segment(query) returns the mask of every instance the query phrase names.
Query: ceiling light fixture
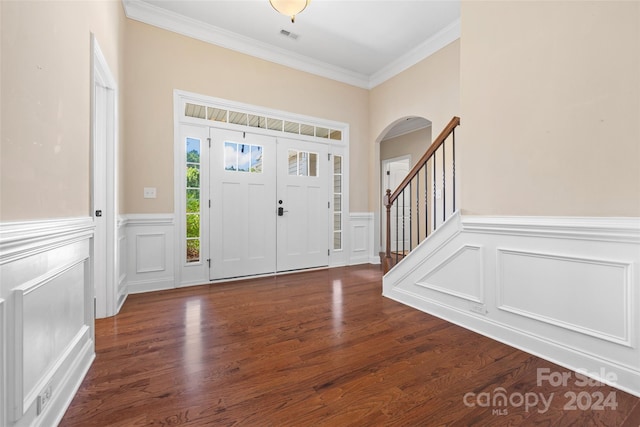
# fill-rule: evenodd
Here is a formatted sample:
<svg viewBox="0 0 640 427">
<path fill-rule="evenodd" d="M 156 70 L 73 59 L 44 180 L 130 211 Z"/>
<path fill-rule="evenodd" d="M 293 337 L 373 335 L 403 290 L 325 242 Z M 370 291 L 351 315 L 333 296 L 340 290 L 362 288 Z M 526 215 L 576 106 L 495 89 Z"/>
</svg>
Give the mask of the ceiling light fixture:
<svg viewBox="0 0 640 427">
<path fill-rule="evenodd" d="M 278 12 L 291 18 L 291 22 L 294 23 L 295 21 L 295 16 L 303 11 L 307 7 L 311 0 L 269 0 L 272 7 Z"/>
</svg>

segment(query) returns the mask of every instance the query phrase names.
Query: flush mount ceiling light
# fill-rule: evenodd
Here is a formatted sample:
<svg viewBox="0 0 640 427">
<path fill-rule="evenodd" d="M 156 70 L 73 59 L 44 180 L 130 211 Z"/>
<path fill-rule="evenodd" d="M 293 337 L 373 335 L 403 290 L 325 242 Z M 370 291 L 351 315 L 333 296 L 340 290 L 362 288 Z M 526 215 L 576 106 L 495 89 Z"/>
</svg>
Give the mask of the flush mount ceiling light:
<svg viewBox="0 0 640 427">
<path fill-rule="evenodd" d="M 311 0 L 269 0 L 272 7 L 278 12 L 291 18 L 291 22 L 294 23 L 295 21 L 295 16 L 301 12 L 307 7 Z"/>
</svg>

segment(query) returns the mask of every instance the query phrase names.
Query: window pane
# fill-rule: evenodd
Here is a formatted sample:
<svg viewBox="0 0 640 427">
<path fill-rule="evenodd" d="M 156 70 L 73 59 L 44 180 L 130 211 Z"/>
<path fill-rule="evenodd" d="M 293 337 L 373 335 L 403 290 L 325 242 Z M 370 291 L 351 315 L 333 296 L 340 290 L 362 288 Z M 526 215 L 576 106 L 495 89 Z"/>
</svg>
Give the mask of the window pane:
<svg viewBox="0 0 640 427">
<path fill-rule="evenodd" d="M 342 249 L 341 243 L 342 241 L 341 236 L 341 232 L 335 232 L 334 235 L 334 250 L 338 250 Z"/>
<path fill-rule="evenodd" d="M 316 127 L 316 137 L 323 138 L 328 138 L 329 134 L 329 129 L 326 128 Z"/>
<path fill-rule="evenodd" d="M 334 194 L 334 211 L 339 212 L 343 209 L 342 208 L 341 204 L 342 198 L 340 194 Z"/>
<path fill-rule="evenodd" d="M 233 171 L 237 170 L 238 159 L 237 152 L 237 144 L 232 142 L 225 142 L 224 152 L 225 170 Z"/>
<path fill-rule="evenodd" d="M 298 155 L 297 151 L 293 150 L 289 150 L 288 153 L 288 174 L 291 175 L 296 175 L 298 174 L 297 161 Z"/>
<path fill-rule="evenodd" d="M 298 155 L 298 175 L 301 176 L 308 176 L 308 153 L 304 152 L 299 152 Z"/>
<path fill-rule="evenodd" d="M 251 172 L 258 173 L 262 173 L 262 161 L 263 147 L 259 146 L 251 146 Z"/>
<path fill-rule="evenodd" d="M 187 163 L 200 163 L 200 140 L 191 138 L 187 138 L 186 141 Z"/>
<path fill-rule="evenodd" d="M 334 230 L 338 231 L 341 230 L 342 230 L 341 223 L 341 217 L 342 217 L 340 213 L 335 213 L 334 216 Z"/>
<path fill-rule="evenodd" d="M 318 176 L 318 160 L 317 162 L 318 155 L 315 153 L 309 153 L 309 176 Z"/>
<path fill-rule="evenodd" d="M 237 124 L 242 125 L 247 125 L 247 114 L 233 111 L 229 111 L 229 123 Z"/>
<path fill-rule="evenodd" d="M 334 156 L 334 173 L 338 174 L 342 173 L 342 156 Z"/>
<path fill-rule="evenodd" d="M 342 136 L 341 131 L 335 130 L 331 130 L 330 133 L 330 139 L 335 140 L 341 140 L 342 138 Z"/>
<path fill-rule="evenodd" d="M 200 237 L 200 214 L 195 214 L 187 213 L 186 218 L 187 238 L 195 238 Z"/>
<path fill-rule="evenodd" d="M 250 168 L 250 156 L 251 158 L 250 149 L 250 145 L 242 144 L 238 144 L 238 171 L 248 172 Z"/>
<path fill-rule="evenodd" d="M 341 175 L 334 175 L 334 193 L 341 193 L 342 187 L 342 179 Z"/>
<path fill-rule="evenodd" d="M 189 213 L 200 213 L 200 190 L 192 189 L 187 189 L 186 212 Z"/>
<path fill-rule="evenodd" d="M 200 243 L 199 239 L 191 239 L 186 241 L 186 254 L 187 262 L 198 262 L 200 258 Z"/>
<path fill-rule="evenodd" d="M 195 164 L 188 164 L 186 174 L 186 184 L 187 188 L 200 188 L 200 166 Z"/>
<path fill-rule="evenodd" d="M 227 110 L 220 109 L 216 108 L 208 107 L 207 110 L 207 117 L 209 120 L 223 122 L 227 122 Z"/>
</svg>

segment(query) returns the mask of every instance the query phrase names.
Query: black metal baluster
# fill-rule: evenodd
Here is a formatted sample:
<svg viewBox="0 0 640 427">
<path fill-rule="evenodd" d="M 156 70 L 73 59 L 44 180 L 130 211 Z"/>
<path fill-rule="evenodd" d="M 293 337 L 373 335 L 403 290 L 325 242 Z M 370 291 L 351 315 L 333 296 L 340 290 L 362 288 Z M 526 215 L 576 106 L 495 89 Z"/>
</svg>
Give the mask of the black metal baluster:
<svg viewBox="0 0 640 427">
<path fill-rule="evenodd" d="M 452 131 L 452 174 L 453 184 L 452 182 L 453 188 L 453 212 L 455 212 L 456 208 L 455 204 L 456 202 L 456 189 L 455 168 L 455 127 Z"/>
<path fill-rule="evenodd" d="M 416 244 L 419 245 L 420 243 L 420 223 L 421 217 L 420 219 L 419 200 L 419 171 L 416 177 L 416 216 L 415 214 L 416 219 L 417 231 L 417 235 Z"/>
<path fill-rule="evenodd" d="M 424 190 L 425 198 L 425 202 L 424 200 L 425 206 L 425 238 L 428 237 L 429 233 L 428 226 L 428 215 L 429 211 L 428 206 L 428 194 L 429 190 L 428 185 L 428 160 L 427 160 L 424 165 L 425 187 L 425 192 Z"/>
<path fill-rule="evenodd" d="M 412 240 L 412 221 L 413 217 L 412 212 L 412 180 L 408 183 L 409 205 L 409 252 L 413 249 Z"/>
<path fill-rule="evenodd" d="M 436 167 L 437 149 L 433 154 L 432 170 L 433 174 L 432 179 L 433 177 L 433 219 L 434 217 L 433 231 L 435 231 L 437 227 L 437 214 L 436 205 L 437 207 L 436 198 Z"/>
<path fill-rule="evenodd" d="M 405 232 L 405 227 L 406 229 L 405 220 L 405 203 L 406 205 L 405 196 L 405 190 L 403 190 L 402 193 L 402 238 L 403 236 L 402 243 L 402 255 L 404 258 L 405 250 L 405 239 L 406 241 Z"/>
<path fill-rule="evenodd" d="M 442 184 L 443 184 L 442 188 L 443 210 L 443 223 L 445 222 L 446 218 L 446 173 L 445 154 L 446 150 L 445 146 L 446 140 L 444 140 L 442 146 Z"/>
<path fill-rule="evenodd" d="M 398 257 L 399 237 L 399 220 L 400 222 L 399 215 L 399 201 L 397 197 L 396 200 L 396 230 L 395 257 L 395 262 L 397 265 L 398 261 Z"/>
</svg>

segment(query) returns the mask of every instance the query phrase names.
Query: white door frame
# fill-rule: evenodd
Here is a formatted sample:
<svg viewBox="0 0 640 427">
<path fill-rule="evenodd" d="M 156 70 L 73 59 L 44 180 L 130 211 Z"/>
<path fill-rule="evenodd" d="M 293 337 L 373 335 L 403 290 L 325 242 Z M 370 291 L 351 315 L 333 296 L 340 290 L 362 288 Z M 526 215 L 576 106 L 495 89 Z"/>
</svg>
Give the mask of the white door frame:
<svg viewBox="0 0 640 427">
<path fill-rule="evenodd" d="M 94 34 L 91 34 L 91 118 L 91 215 L 94 219 L 95 233 L 104 233 L 106 250 L 104 259 L 96 258 L 96 238 L 92 238 L 91 257 L 91 267 L 95 296 L 95 317 L 100 318 L 115 315 L 118 309 L 118 287 L 116 281 L 118 276 L 116 272 L 117 248 L 116 244 L 117 238 L 117 199 L 116 195 L 117 147 L 118 112 L 117 103 L 117 85 Z M 96 106 L 96 85 L 106 88 L 106 103 Z M 98 162 L 102 163 L 106 176 L 103 188 L 99 188 L 101 180 L 97 179 Z M 98 130 L 96 124 L 102 119 L 105 123 L 105 134 L 101 137 L 97 134 Z M 106 142 L 106 156 L 102 159 L 98 154 L 100 150 L 97 144 Z M 104 267 L 97 270 L 105 271 L 105 278 L 96 278 L 96 266 L 100 262 Z M 102 217 L 98 218 L 95 214 L 97 210 L 102 210 Z M 103 197 L 105 205 L 99 206 Z"/>
<path fill-rule="evenodd" d="M 331 156 L 340 155 L 343 161 L 342 246 L 340 250 L 333 250 L 330 243 L 330 252 L 329 267 L 348 264 L 350 251 L 349 186 L 349 124 L 247 104 L 175 89 L 174 94 L 174 214 L 176 219 L 174 231 L 175 244 L 174 249 L 175 287 L 196 285 L 209 282 L 208 260 L 210 256 L 209 248 L 201 248 L 201 257 L 203 262 L 186 264 L 182 242 L 185 238 L 184 212 L 185 208 L 185 150 L 184 145 L 185 129 L 190 128 L 204 135 L 210 127 L 253 133 L 281 138 L 295 138 L 303 141 L 322 142 L 328 145 Z M 327 137 L 321 138 L 263 128 L 211 120 L 201 117 L 190 117 L 185 114 L 186 104 L 192 104 L 275 119 L 340 131 L 342 136 L 341 140 L 333 140 Z M 208 215 L 201 211 L 202 218 Z M 204 200 L 200 206 L 205 206 Z"/>
</svg>

